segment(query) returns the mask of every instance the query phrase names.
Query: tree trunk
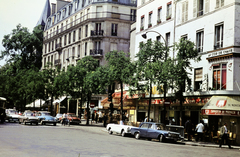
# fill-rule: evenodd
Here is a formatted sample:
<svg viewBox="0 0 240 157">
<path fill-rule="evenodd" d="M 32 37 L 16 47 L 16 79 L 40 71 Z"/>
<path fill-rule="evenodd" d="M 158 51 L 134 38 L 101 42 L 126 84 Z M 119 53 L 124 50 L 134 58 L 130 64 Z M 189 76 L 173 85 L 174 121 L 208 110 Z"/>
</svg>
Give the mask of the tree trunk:
<svg viewBox="0 0 240 157">
<path fill-rule="evenodd" d="M 149 102 L 148 115 L 148 120 L 147 120 L 149 123 L 150 115 L 151 104 L 152 94 L 152 84 L 150 80 L 150 89 L 149 93 L 150 91 Z"/>
<path fill-rule="evenodd" d="M 123 112 L 123 85 L 122 81 L 120 81 L 121 91 L 121 100 L 120 98 L 121 105 L 121 115 L 120 120 L 123 120 L 123 115 L 124 117 Z"/>
<path fill-rule="evenodd" d="M 89 125 L 89 119 L 90 115 L 89 108 L 89 104 L 91 100 L 91 95 L 88 94 L 87 108 L 87 120 L 86 125 Z"/>
</svg>

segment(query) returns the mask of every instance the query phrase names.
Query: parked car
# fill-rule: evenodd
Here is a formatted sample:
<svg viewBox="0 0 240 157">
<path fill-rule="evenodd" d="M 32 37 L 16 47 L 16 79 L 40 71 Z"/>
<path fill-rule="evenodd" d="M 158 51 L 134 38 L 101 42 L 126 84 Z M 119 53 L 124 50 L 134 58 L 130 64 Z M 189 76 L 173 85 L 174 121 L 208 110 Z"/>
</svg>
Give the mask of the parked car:
<svg viewBox="0 0 240 157">
<path fill-rule="evenodd" d="M 113 132 L 119 134 L 121 134 L 123 137 L 127 135 L 127 134 L 131 135 L 131 129 L 133 126 L 126 125 L 122 125 L 110 123 L 111 124 L 108 124 L 106 128 L 109 134 L 112 134 Z"/>
<path fill-rule="evenodd" d="M 19 115 L 17 110 L 13 109 L 6 109 L 5 113 L 6 111 L 6 120 L 9 122 L 17 122 L 18 120 Z"/>
<path fill-rule="evenodd" d="M 33 123 L 37 125 L 38 125 L 38 123 L 39 119 L 36 117 L 35 117 L 33 112 L 31 111 L 25 111 L 23 114 L 18 117 L 19 121 L 19 124 L 22 124 L 27 125 L 25 124 L 30 123 L 32 126 Z"/>
<path fill-rule="evenodd" d="M 59 118 L 61 118 L 63 114 L 58 113 L 55 117 L 55 120 L 59 123 L 60 122 Z"/>
<path fill-rule="evenodd" d="M 54 117 L 50 115 L 50 112 L 46 111 L 39 111 L 35 113 L 36 117 L 39 119 L 39 123 L 42 125 L 49 124 L 53 124 L 55 127 L 57 122 Z"/>
<path fill-rule="evenodd" d="M 166 130 L 166 126 L 165 125 L 161 123 L 147 122 L 142 122 L 139 127 L 137 127 L 131 128 L 131 134 L 137 139 L 143 138 L 152 139 L 157 139 L 161 142 L 163 142 L 167 140 L 172 140 L 176 142 L 176 141 L 181 140 L 181 136 L 180 133 L 169 131 Z"/>
<path fill-rule="evenodd" d="M 80 124 L 81 123 L 81 119 L 77 117 L 74 113 L 67 113 L 67 119 L 69 120 L 70 124 Z M 62 117 L 60 117 L 59 120 L 62 121 Z"/>
</svg>

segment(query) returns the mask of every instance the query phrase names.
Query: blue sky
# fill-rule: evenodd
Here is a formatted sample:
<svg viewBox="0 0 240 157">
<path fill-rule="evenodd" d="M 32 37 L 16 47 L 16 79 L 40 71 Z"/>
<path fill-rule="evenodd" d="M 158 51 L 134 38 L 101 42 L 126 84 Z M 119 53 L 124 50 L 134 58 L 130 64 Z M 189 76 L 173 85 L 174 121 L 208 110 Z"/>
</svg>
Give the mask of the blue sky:
<svg viewBox="0 0 240 157">
<path fill-rule="evenodd" d="M 3 36 L 11 33 L 13 29 L 15 29 L 18 24 L 20 24 L 24 27 L 26 27 L 29 29 L 30 33 L 36 25 L 40 17 L 45 4 L 46 0 L 0 0 L 0 51 L 4 50 L 2 43 Z M 0 60 L 0 66 L 4 65 L 5 61 L 4 60 Z M 50 0 L 50 3 L 55 3 L 56 0 Z"/>
</svg>

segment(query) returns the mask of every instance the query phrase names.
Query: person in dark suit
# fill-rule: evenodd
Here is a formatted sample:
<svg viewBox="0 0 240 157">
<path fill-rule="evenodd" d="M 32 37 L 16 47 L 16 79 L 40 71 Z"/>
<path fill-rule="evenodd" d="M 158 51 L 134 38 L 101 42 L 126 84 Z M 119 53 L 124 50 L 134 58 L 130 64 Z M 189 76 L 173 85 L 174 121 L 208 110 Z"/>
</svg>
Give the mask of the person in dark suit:
<svg viewBox="0 0 240 157">
<path fill-rule="evenodd" d="M 225 123 L 223 124 L 225 125 L 220 128 L 220 132 L 221 140 L 219 145 L 220 149 L 221 147 L 224 142 L 225 139 L 226 141 L 227 146 L 228 144 L 229 149 L 233 148 L 230 146 L 229 140 L 228 142 L 229 135 L 227 127 L 227 124 Z"/>
<path fill-rule="evenodd" d="M 191 120 L 187 120 L 185 124 L 185 128 L 187 133 L 188 141 L 191 141 L 192 127 L 192 125 Z"/>
</svg>

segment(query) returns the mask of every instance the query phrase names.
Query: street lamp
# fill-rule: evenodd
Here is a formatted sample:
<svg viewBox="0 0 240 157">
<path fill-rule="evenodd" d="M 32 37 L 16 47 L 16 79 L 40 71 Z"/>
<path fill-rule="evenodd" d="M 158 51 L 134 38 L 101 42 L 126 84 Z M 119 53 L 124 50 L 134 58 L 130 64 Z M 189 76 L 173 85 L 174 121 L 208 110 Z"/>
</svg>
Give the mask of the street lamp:
<svg viewBox="0 0 240 157">
<path fill-rule="evenodd" d="M 157 33 L 164 41 L 166 50 L 167 51 L 168 46 L 166 41 L 162 35 L 158 32 L 156 31 L 151 30 L 149 31 L 148 31 L 142 34 L 142 37 L 145 39 L 147 39 L 147 33 L 152 32 Z M 166 90 L 167 86 L 165 80 L 164 83 L 164 88 L 163 86 L 164 90 L 164 107 L 163 116 L 161 117 L 165 118 L 161 121 L 165 123 L 163 124 L 167 123 L 165 121 L 166 108 L 165 104 L 166 98 Z M 148 118 L 150 118 L 150 112 L 151 98 L 152 86 L 150 82 L 150 92 L 149 105 L 148 114 Z M 164 61 L 166 62 L 167 58 L 167 53 L 166 51 Z"/>
</svg>

